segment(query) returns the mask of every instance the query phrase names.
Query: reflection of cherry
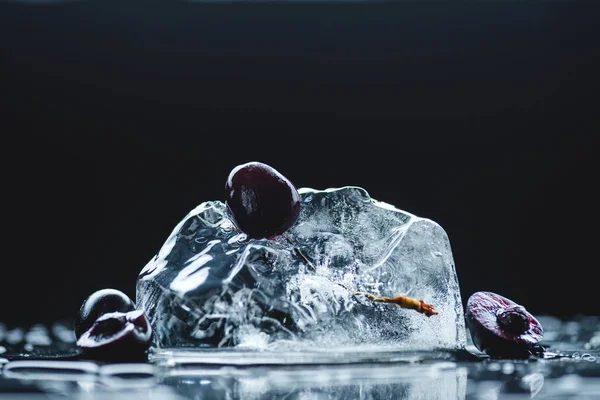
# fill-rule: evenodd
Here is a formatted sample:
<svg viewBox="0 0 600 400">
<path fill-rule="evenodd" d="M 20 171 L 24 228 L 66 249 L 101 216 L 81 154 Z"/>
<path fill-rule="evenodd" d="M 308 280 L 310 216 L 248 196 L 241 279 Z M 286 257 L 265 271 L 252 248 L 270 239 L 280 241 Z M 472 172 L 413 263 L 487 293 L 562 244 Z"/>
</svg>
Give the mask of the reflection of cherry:
<svg viewBox="0 0 600 400">
<path fill-rule="evenodd" d="M 290 228 L 297 220 L 300 210 L 300 196 L 292 183 L 275 169 L 265 164 L 257 162 L 251 162 L 235 167 L 230 173 L 225 186 L 225 198 L 233 222 L 239 230 L 256 239 L 269 238 L 282 234 Z"/>
<path fill-rule="evenodd" d="M 132 361 L 144 359 L 145 352 L 149 347 L 151 343 L 152 331 L 147 319 L 142 310 L 136 310 L 126 313 L 117 312 L 105 314 L 98 318 L 91 328 L 82 334 L 77 343 L 87 357 L 94 359 L 110 361 Z"/>
<path fill-rule="evenodd" d="M 525 357 L 529 355 L 532 349 L 542 338 L 543 330 L 538 320 L 531 315 L 525 308 L 502 296 L 491 292 L 476 292 L 468 299 L 466 310 L 466 321 L 472 337 L 474 345 L 480 350 L 492 356 L 517 357 Z"/>
<path fill-rule="evenodd" d="M 114 312 L 121 312 L 123 313 L 135 310 L 135 303 L 124 293 L 115 289 L 102 289 L 91 294 L 83 303 L 77 317 L 75 331 L 77 339 L 94 324 L 98 318 L 104 314 Z"/>
</svg>

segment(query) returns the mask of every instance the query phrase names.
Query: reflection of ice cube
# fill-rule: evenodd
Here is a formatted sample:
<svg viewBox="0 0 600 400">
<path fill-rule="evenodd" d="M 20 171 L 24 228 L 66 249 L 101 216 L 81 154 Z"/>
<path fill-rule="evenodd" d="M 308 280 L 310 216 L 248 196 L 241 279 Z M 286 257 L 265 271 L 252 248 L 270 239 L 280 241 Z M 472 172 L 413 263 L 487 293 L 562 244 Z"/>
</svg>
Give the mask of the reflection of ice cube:
<svg viewBox="0 0 600 400">
<path fill-rule="evenodd" d="M 165 377 L 163 384 L 175 388 L 182 395 L 186 397 L 242 399 L 341 399 L 390 399 L 415 400 L 419 399 L 462 400 L 467 397 L 467 369 L 443 364 L 454 363 L 438 363 L 433 365 L 401 364 L 380 366 L 374 365 L 319 367 L 317 374 L 314 367 L 290 369 L 271 369 L 247 370 L 239 373 L 234 370 L 223 370 L 217 373 L 209 369 L 184 369 L 178 375 Z"/>
<path fill-rule="evenodd" d="M 223 203 L 215 201 L 200 204 L 179 223 L 158 253 L 141 271 L 137 285 L 137 302 L 148 314 L 156 333 L 155 344 L 161 347 L 184 347 L 240 345 L 247 349 L 255 343 L 257 348 L 279 347 L 284 343 L 293 343 L 294 349 L 365 344 L 392 345 L 403 348 L 463 348 L 466 340 L 461 299 L 449 242 L 445 231 L 433 221 L 420 218 L 370 198 L 366 191 L 355 186 L 321 191 L 301 188 L 302 208 L 297 222 L 282 238 L 253 240 L 235 231 Z M 354 296 L 354 290 L 381 296 L 407 295 L 433 304 L 440 313 L 429 318 L 412 310 L 401 309 L 394 305 L 374 303 L 362 296 Z M 313 262 L 314 270 L 302 260 L 295 247 Z"/>
</svg>

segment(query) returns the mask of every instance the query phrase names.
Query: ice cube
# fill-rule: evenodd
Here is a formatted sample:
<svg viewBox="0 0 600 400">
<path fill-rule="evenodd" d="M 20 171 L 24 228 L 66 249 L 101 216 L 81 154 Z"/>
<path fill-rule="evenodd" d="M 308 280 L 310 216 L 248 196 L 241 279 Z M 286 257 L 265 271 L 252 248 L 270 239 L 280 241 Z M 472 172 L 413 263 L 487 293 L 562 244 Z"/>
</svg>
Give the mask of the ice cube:
<svg viewBox="0 0 600 400">
<path fill-rule="evenodd" d="M 272 239 L 253 240 L 236 231 L 222 202 L 211 201 L 200 204 L 177 225 L 157 255 L 150 260 L 140 273 L 137 284 L 137 304 L 147 312 L 155 333 L 155 345 L 159 347 L 202 347 L 239 346 L 259 349 L 284 347 L 314 349 L 335 346 L 382 345 L 402 349 L 464 348 L 466 341 L 463 312 L 458 283 L 449 241 L 445 231 L 436 223 L 372 199 L 364 189 L 355 186 L 321 191 L 307 188 L 299 190 L 302 200 L 301 213 L 295 225 L 282 236 Z M 431 317 L 390 304 L 376 303 L 355 292 L 391 297 L 406 295 L 434 305 L 439 314 Z"/>
</svg>

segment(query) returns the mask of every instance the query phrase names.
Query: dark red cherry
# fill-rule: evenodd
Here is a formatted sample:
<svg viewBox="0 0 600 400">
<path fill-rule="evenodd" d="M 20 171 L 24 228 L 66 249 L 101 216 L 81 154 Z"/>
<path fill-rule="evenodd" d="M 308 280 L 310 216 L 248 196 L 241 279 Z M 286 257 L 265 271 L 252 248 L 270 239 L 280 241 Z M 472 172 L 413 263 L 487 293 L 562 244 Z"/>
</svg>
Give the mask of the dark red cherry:
<svg viewBox="0 0 600 400">
<path fill-rule="evenodd" d="M 145 359 L 145 352 L 151 344 L 152 332 L 150 325 L 142 310 L 137 310 L 126 313 L 116 312 L 101 315 L 90 328 L 82 334 L 77 343 L 87 358 L 98 360 L 115 362 L 120 361 L 140 361 Z"/>
<path fill-rule="evenodd" d="M 466 310 L 466 320 L 474 345 L 480 350 L 491 356 L 506 357 L 528 357 L 531 349 L 543 338 L 543 329 L 537 319 L 522 306 L 500 295 L 490 292 L 476 292 L 468 300 Z"/>
<path fill-rule="evenodd" d="M 231 172 L 226 182 L 225 191 L 226 204 L 230 212 L 233 222 L 239 230 L 245 233 L 252 239 L 270 238 L 281 234 L 288 230 L 297 220 L 300 210 L 300 196 L 292 183 L 276 170 L 268 165 L 258 162 L 251 162 L 235 167 Z"/>
<path fill-rule="evenodd" d="M 103 289 L 93 293 L 83 302 L 76 320 L 75 329 L 77 339 L 94 324 L 98 318 L 104 314 L 114 312 L 121 312 L 123 313 L 135 310 L 135 303 L 124 293 L 115 289 Z"/>
</svg>

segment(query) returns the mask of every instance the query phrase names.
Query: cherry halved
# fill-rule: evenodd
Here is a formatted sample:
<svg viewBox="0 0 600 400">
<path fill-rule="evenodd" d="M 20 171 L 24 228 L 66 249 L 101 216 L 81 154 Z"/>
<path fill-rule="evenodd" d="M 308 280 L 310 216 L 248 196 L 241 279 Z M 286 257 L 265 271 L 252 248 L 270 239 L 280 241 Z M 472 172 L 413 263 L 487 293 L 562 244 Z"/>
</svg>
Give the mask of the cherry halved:
<svg viewBox="0 0 600 400">
<path fill-rule="evenodd" d="M 491 356 L 506 357 L 528 357 L 531 349 L 543 338 L 543 330 L 538 320 L 522 306 L 500 295 L 490 292 L 476 292 L 467 300 L 466 315 L 466 322 L 475 346 L 480 350 Z"/>
<path fill-rule="evenodd" d="M 76 320 L 75 327 L 76 338 L 78 338 L 94 324 L 99 317 L 107 313 L 116 312 L 126 313 L 135 309 L 135 303 L 124 293 L 115 289 L 102 289 L 93 293 L 83 302 Z"/>
<path fill-rule="evenodd" d="M 250 162 L 236 167 L 231 171 L 225 186 L 225 193 L 226 205 L 230 212 L 233 223 L 241 231 L 245 233 L 251 238 L 259 239 L 264 238 L 270 238 L 281 234 L 288 230 L 297 220 L 300 210 L 300 197 L 294 185 L 285 177 L 273 168 L 268 165 L 258 162 Z"/>
<path fill-rule="evenodd" d="M 151 344 L 152 330 L 150 325 L 142 310 L 136 310 L 125 313 L 117 312 L 104 314 L 85 332 L 81 335 L 76 344 L 82 349 L 85 356 L 92 359 L 107 361 L 140 361 L 145 359 L 145 352 Z"/>
</svg>

